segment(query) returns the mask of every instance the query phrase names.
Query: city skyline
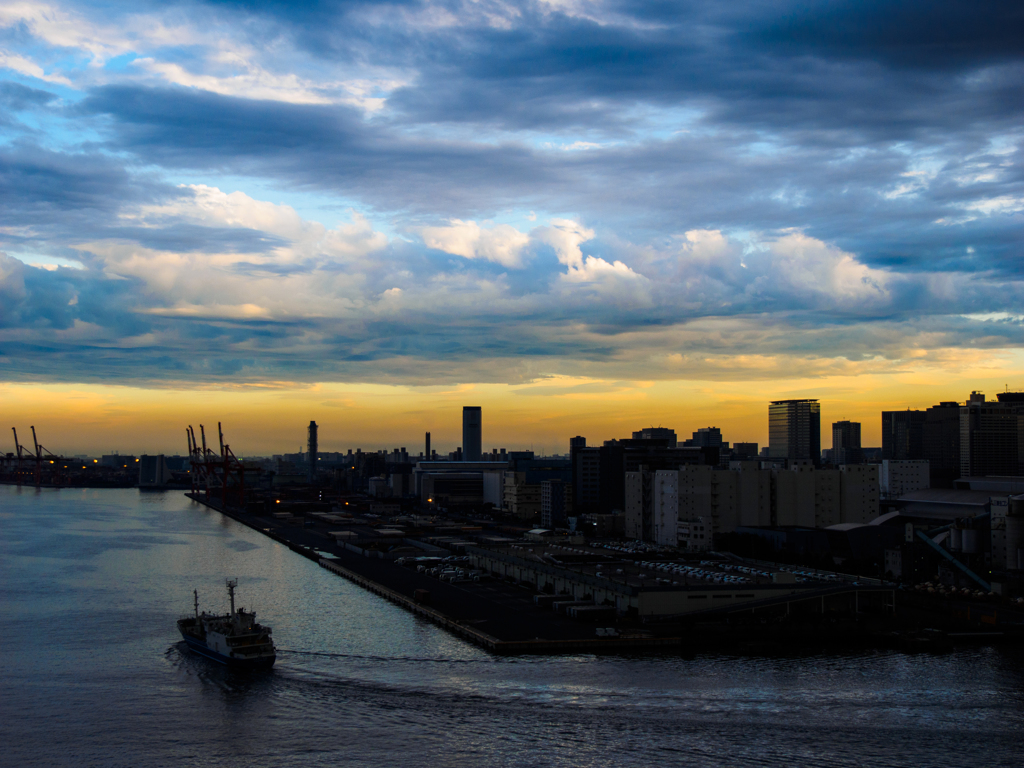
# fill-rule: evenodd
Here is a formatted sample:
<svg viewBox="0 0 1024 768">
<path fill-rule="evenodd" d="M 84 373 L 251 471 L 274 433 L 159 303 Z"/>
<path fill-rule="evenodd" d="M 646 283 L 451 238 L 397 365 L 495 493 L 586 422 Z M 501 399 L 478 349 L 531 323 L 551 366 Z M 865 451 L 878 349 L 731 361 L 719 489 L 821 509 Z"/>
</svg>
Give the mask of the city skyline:
<svg viewBox="0 0 1024 768">
<path fill-rule="evenodd" d="M 62 392 L 43 388 L 50 401 L 41 403 L 37 388 L 0 386 L 6 405 L 2 412 L 14 419 L 12 426 L 27 430 L 30 421 L 40 432 L 47 447 L 66 455 L 100 455 L 114 452 L 184 454 L 184 425 L 204 423 L 209 429 L 221 421 L 237 454 L 253 456 L 291 453 L 305 443 L 310 411 L 321 428 L 321 451 L 334 452 L 358 448 L 371 452 L 405 446 L 412 456 L 422 451 L 424 432 L 432 432 L 432 448 L 442 455 L 462 446 L 465 390 L 447 390 L 436 394 L 436 403 L 419 409 L 396 410 L 387 406 L 404 403 L 408 393 L 398 389 L 384 395 L 370 390 L 362 395 L 387 401 L 359 409 L 351 399 L 340 416 L 332 413 L 339 408 L 325 405 L 323 390 L 301 392 L 307 397 L 296 397 L 294 392 L 267 391 L 247 394 L 263 401 L 239 405 L 246 393 L 206 391 L 207 405 L 196 406 L 193 393 L 174 393 L 155 418 L 148 402 L 150 390 L 120 388 L 121 398 L 111 399 L 108 391 L 77 386 Z M 751 393 L 742 403 L 742 416 L 733 418 L 712 410 L 686 411 L 667 409 L 664 416 L 653 416 L 653 423 L 643 423 L 645 411 L 621 411 L 602 421 L 594 419 L 590 402 L 575 400 L 558 418 L 532 410 L 530 401 L 520 409 L 506 407 L 507 396 L 474 390 L 471 397 L 484 404 L 482 449 L 533 450 L 540 454 L 566 454 L 570 437 L 577 433 L 587 438 L 589 445 L 599 445 L 606 440 L 627 438 L 637 429 L 656 426 L 674 429 L 680 442 L 701 428 L 716 426 L 728 443 L 753 442 L 763 448 L 769 446 L 768 400 Z M 842 421 L 860 422 L 864 447 L 882 447 L 882 411 L 923 410 L 945 400 L 964 403 L 971 391 L 979 391 L 993 402 L 1001 390 L 969 390 L 958 393 L 935 387 L 937 395 L 895 408 L 888 403 L 873 401 L 840 409 L 834 401 L 822 400 L 821 448 L 831 448 L 832 423 Z M 78 424 L 70 417 L 77 400 L 90 410 L 91 418 Z M 31 396 L 20 403 L 18 395 Z"/>
</svg>

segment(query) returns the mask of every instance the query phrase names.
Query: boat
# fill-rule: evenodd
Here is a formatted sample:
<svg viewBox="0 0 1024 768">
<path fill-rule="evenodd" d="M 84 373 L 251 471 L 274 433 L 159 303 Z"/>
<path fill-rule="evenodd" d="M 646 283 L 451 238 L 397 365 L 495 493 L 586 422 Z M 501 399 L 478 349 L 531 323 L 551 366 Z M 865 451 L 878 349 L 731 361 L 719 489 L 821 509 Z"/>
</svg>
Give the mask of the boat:
<svg viewBox="0 0 1024 768">
<path fill-rule="evenodd" d="M 233 668 L 252 669 L 268 669 L 274 664 L 276 657 L 271 628 L 256 622 L 256 614 L 241 607 L 235 609 L 235 590 L 238 580 L 228 580 L 226 584 L 230 601 L 230 613 L 219 615 L 200 613 L 198 592 L 194 589 L 194 615 L 179 619 L 177 623 L 179 631 L 191 651 Z"/>
</svg>

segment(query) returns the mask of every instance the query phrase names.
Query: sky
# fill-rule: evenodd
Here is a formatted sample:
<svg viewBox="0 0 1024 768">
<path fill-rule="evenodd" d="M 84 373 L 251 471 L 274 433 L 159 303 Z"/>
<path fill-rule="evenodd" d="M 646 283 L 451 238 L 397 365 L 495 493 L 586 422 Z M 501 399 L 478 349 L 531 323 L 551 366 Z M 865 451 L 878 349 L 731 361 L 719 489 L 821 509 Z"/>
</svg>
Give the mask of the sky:
<svg viewBox="0 0 1024 768">
<path fill-rule="evenodd" d="M 879 444 L 880 412 L 1024 387 L 1024 163 L 1024 9 L 1019 2 L 748 0 L 732 2 L 417 2 L 7 2 L 0 5 L 0 417 L 22 431 L 35 424 L 47 449 L 68 453 L 184 451 L 184 425 L 221 421 L 236 454 L 293 451 L 316 418 L 323 449 L 419 447 L 427 429 L 439 451 L 458 445 L 462 404 L 484 406 L 484 446 L 564 452 L 572 434 L 596 443 L 647 426 L 670 426 L 682 435 L 713 424 L 731 441 L 767 442 L 767 401 L 787 397 L 818 397 L 825 426 L 843 417 L 862 420 L 865 444 Z"/>
</svg>

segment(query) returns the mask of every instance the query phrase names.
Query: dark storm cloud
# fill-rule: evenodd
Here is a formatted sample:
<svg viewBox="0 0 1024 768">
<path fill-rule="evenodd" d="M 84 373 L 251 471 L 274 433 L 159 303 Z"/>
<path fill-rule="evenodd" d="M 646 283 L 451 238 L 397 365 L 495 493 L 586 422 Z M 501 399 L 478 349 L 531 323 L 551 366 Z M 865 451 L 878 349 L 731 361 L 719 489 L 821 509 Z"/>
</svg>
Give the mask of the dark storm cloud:
<svg viewBox="0 0 1024 768">
<path fill-rule="evenodd" d="M 747 38 L 754 45 L 761 43 L 790 52 L 807 52 L 824 56 L 881 59 L 899 66 L 948 69 L 1019 59 L 1024 53 L 1024 7 L 1011 0 L 914 0 L 895 3 L 882 0 L 830 2 L 819 0 L 815 2 L 794 4 L 791 13 L 786 13 L 774 3 L 767 8 L 761 28 L 751 32 Z"/>
<path fill-rule="evenodd" d="M 542 167 L 529 161 L 530 152 L 518 145 L 478 146 L 449 141 L 403 138 L 387 127 L 368 124 L 353 108 L 297 105 L 255 101 L 188 90 L 114 86 L 97 89 L 79 107 L 86 114 L 110 116 L 116 139 L 110 147 L 130 150 L 147 161 L 177 167 L 229 170 L 233 172 L 277 176 L 294 183 L 350 194 L 366 194 L 384 208 L 429 206 L 436 210 L 450 203 L 462 204 L 486 190 L 490 199 L 502 197 L 500 179 L 513 179 L 520 193 L 525 185 L 544 185 L 547 175 Z"/>
<path fill-rule="evenodd" d="M 272 35 L 284 30 L 318 57 L 362 57 L 378 64 L 412 67 L 419 73 L 415 83 L 391 95 L 390 106 L 405 110 L 411 121 L 486 123 L 505 128 L 574 127 L 593 132 L 620 131 L 630 123 L 621 109 L 639 104 L 690 105 L 707 110 L 711 125 L 723 122 L 791 130 L 803 127 L 840 133 L 813 137 L 818 142 L 908 139 L 933 129 L 955 129 L 992 120 L 1011 122 L 1021 109 L 1020 59 L 1024 48 L 1024 14 L 1017 2 L 783 2 L 636 4 L 580 4 L 593 18 L 568 15 L 546 4 L 440 3 L 461 23 L 438 27 L 373 13 L 373 3 L 322 3 L 306 7 L 283 3 L 228 4 L 275 20 Z M 998 65 L 1011 65 L 1011 72 L 990 72 L 984 80 L 965 85 L 964 75 Z M 411 14 L 425 7 L 419 3 L 385 5 Z M 508 26 L 489 23 L 504 12 Z"/>
</svg>

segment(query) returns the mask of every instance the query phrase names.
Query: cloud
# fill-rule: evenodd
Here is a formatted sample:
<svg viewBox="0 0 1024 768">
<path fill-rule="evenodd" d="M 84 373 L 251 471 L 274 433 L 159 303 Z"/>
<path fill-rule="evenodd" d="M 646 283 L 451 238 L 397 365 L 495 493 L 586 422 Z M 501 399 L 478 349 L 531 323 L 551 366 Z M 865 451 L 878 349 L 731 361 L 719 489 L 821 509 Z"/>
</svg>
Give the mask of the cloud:
<svg viewBox="0 0 1024 768">
<path fill-rule="evenodd" d="M 532 234 L 540 241 L 552 247 L 559 262 L 567 267 L 567 271 L 561 275 L 561 281 L 598 291 L 607 298 L 614 297 L 618 300 L 633 303 L 644 303 L 648 302 L 647 279 L 619 260 L 609 262 L 602 258 L 583 254 L 581 244 L 594 238 L 595 232 L 572 220 L 559 219 L 551 222 L 549 226 L 536 228 Z"/>
<path fill-rule="evenodd" d="M 6 68 L 35 79 L 51 83 L 70 85 L 70 80 L 60 74 L 48 73 L 37 63 L 25 57 L 0 50 L 0 68 Z"/>
<path fill-rule="evenodd" d="M 420 233 L 426 246 L 469 259 L 481 258 L 512 268 L 523 267 L 522 255 L 530 240 L 530 236 L 509 225 L 495 225 L 488 228 L 482 228 L 474 221 L 463 221 L 454 218 L 447 226 L 421 228 Z"/>
<path fill-rule="evenodd" d="M 956 361 L 957 354 L 1022 345 L 1020 324 L 992 318 L 1019 315 L 1024 269 L 1020 257 L 1024 98 L 1021 16 L 1006 4 L 838 2 L 620 4 L 603 2 L 330 2 L 304 4 L 237 2 L 113 5 L 8 3 L 0 12 L 4 61 L 0 156 L 0 244 L 9 254 L 0 273 L 3 353 L 23 376 L 204 380 L 517 380 L 570 373 L 603 378 L 701 376 L 851 375 L 908 360 Z M 82 269 L 30 267 L 64 262 Z"/>
</svg>

